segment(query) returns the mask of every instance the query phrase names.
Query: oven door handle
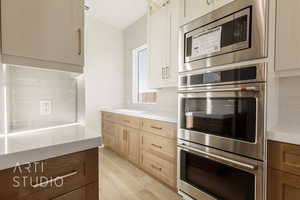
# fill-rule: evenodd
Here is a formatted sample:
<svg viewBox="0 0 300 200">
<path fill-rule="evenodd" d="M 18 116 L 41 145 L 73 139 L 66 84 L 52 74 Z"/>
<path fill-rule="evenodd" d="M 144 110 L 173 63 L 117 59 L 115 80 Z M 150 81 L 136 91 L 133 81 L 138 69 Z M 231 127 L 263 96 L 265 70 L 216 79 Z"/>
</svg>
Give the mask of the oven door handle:
<svg viewBox="0 0 300 200">
<path fill-rule="evenodd" d="M 220 156 L 210 153 L 197 149 L 190 147 L 186 147 L 188 146 L 178 144 L 178 146 L 184 149 L 185 150 L 190 151 L 195 154 L 203 157 L 203 156 L 208 158 L 214 161 L 219 162 L 225 164 L 227 164 L 239 167 L 240 168 L 252 171 L 254 171 L 259 167 L 257 166 L 244 163 L 231 159 Z"/>
<path fill-rule="evenodd" d="M 178 93 L 197 93 L 214 92 L 259 92 L 259 89 L 256 87 L 239 87 L 235 88 L 230 88 L 214 89 L 198 89 L 182 90 L 178 90 Z"/>
</svg>

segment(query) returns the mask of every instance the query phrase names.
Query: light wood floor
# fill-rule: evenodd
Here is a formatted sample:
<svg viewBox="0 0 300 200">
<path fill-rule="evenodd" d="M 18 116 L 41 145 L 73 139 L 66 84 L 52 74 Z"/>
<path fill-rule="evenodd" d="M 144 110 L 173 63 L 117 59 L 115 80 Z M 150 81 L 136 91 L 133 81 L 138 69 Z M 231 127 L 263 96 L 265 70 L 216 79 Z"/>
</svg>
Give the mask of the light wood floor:
<svg viewBox="0 0 300 200">
<path fill-rule="evenodd" d="M 180 199 L 176 192 L 170 189 L 166 186 L 159 182 L 142 171 L 129 162 L 123 159 L 116 154 L 110 150 L 106 148 L 102 148 L 99 155 L 100 157 L 99 161 L 100 163 L 100 200 L 178 200 Z"/>
</svg>

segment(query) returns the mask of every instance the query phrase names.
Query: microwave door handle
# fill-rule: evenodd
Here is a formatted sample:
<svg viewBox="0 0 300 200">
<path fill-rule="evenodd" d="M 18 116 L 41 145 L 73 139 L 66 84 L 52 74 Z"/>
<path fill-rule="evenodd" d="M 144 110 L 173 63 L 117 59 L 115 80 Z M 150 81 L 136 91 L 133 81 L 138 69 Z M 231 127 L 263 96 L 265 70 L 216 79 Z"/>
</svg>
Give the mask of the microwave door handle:
<svg viewBox="0 0 300 200">
<path fill-rule="evenodd" d="M 214 92 L 247 92 L 251 91 L 253 92 L 257 92 L 260 90 L 256 87 L 239 87 L 237 88 L 230 88 L 214 89 L 205 89 L 201 90 L 201 89 L 183 90 L 178 90 L 178 93 L 197 93 Z"/>
<path fill-rule="evenodd" d="M 203 157 L 203 156 L 215 161 L 218 162 L 225 164 L 230 164 L 234 166 L 236 166 L 240 168 L 252 171 L 254 171 L 256 170 L 258 166 L 248 164 L 244 163 L 231 159 L 220 156 L 210 153 L 197 149 L 190 147 L 184 146 L 186 145 L 181 145 L 179 144 L 178 146 L 186 150 L 191 150 L 189 151 L 193 152 L 198 155 Z"/>
</svg>

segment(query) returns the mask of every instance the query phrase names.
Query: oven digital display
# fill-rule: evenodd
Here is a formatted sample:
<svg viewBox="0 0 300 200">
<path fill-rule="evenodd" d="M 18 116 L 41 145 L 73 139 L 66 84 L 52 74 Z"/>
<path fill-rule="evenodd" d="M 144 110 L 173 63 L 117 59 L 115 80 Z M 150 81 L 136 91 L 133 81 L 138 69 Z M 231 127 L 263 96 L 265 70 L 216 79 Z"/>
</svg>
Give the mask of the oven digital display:
<svg viewBox="0 0 300 200">
<path fill-rule="evenodd" d="M 221 82 L 221 72 L 216 72 L 212 73 L 209 73 L 203 74 L 203 77 L 204 83 L 208 84 L 211 83 L 217 83 Z"/>
</svg>

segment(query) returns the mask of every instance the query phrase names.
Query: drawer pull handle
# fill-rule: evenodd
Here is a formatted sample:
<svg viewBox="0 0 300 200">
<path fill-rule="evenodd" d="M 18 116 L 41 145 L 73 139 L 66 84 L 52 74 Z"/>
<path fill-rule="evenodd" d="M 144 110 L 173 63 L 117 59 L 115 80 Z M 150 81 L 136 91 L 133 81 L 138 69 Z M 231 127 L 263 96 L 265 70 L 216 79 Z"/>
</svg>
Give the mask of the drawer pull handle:
<svg viewBox="0 0 300 200">
<path fill-rule="evenodd" d="M 151 166 L 154 170 L 155 169 L 159 171 L 162 171 L 162 168 L 156 167 L 155 165 L 151 164 Z"/>
<path fill-rule="evenodd" d="M 161 127 L 151 126 L 152 129 L 162 130 L 162 128 Z"/>
<path fill-rule="evenodd" d="M 122 120 L 126 123 L 130 123 L 130 121 L 128 120 Z"/>
<path fill-rule="evenodd" d="M 62 180 L 76 175 L 79 173 L 76 171 L 62 176 L 59 176 L 53 179 L 47 181 L 32 185 L 33 188 L 45 187 L 46 186 L 49 184 L 53 183 L 59 180 Z"/>
<path fill-rule="evenodd" d="M 157 148 L 162 149 L 162 146 L 154 144 L 151 144 L 152 146 Z"/>
</svg>

